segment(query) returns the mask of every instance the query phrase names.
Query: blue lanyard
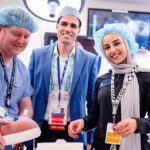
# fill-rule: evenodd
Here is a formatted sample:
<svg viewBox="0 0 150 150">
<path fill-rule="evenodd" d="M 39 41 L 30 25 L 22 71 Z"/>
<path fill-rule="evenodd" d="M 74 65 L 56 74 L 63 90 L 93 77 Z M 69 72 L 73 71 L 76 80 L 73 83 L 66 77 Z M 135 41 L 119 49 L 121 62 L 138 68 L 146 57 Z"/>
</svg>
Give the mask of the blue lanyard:
<svg viewBox="0 0 150 150">
<path fill-rule="evenodd" d="M 63 71 L 61 80 L 60 78 L 60 68 L 59 55 L 57 58 L 57 69 L 58 77 L 59 91 L 58 99 L 60 102 L 61 94 L 61 88 L 65 74 L 69 60 L 69 55 L 66 61 L 65 62 L 64 68 Z M 70 81 L 71 83 L 71 77 L 73 69 L 74 59 L 73 59 L 70 64 L 70 66 L 68 72 L 67 80 L 66 82 L 65 91 L 69 91 Z M 52 78 L 51 87 L 51 91 L 55 90 L 54 85 L 54 80 L 53 82 L 54 75 L 55 61 L 55 56 L 53 56 L 51 68 Z"/>
<path fill-rule="evenodd" d="M 61 89 L 64 77 L 67 67 L 69 59 L 69 55 L 66 61 L 65 62 L 64 68 L 63 71 L 61 80 L 60 78 L 60 66 L 59 55 L 57 58 L 57 67 L 58 79 L 59 89 L 59 93 L 58 98 L 60 102 L 61 93 Z"/>
</svg>

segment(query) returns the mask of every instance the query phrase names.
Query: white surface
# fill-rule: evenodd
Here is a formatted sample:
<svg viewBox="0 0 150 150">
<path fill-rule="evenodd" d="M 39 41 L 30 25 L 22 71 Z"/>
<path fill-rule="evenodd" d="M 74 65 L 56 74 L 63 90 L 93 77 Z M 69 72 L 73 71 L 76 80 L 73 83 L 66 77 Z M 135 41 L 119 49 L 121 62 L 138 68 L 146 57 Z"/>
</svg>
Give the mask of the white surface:
<svg viewBox="0 0 150 150">
<path fill-rule="evenodd" d="M 48 143 L 38 143 L 37 146 L 37 150 L 83 150 L 83 143 L 70 143 L 72 142 L 65 144 Z"/>
<path fill-rule="evenodd" d="M 41 131 L 39 127 L 32 129 L 21 132 L 16 133 L 7 135 L 5 136 L 3 136 L 6 142 L 5 146 L 6 145 L 10 145 L 24 142 L 35 138 L 39 137 L 41 133 Z"/>
<path fill-rule="evenodd" d="M 139 66 L 141 67 L 150 69 L 150 51 L 144 50 L 139 50 L 137 54 L 136 55 L 136 59 Z"/>
<path fill-rule="evenodd" d="M 102 58 L 101 61 L 101 65 L 100 70 L 98 76 L 100 76 L 108 72 L 109 69 L 111 69 L 111 66 L 105 58 Z"/>
</svg>

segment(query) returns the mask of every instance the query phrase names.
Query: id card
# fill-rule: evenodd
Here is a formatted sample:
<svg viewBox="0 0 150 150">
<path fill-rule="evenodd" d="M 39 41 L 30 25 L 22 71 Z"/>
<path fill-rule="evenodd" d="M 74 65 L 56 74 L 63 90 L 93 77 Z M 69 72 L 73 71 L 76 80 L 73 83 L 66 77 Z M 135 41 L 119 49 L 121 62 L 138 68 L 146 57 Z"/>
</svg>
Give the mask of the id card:
<svg viewBox="0 0 150 150">
<path fill-rule="evenodd" d="M 52 98 L 50 102 L 49 120 L 48 122 L 50 126 L 50 130 L 64 130 L 66 129 L 67 119 L 67 101 L 68 103 L 67 99 L 62 99 L 59 103 L 58 99 L 55 98 L 55 95 L 51 95 Z"/>
<path fill-rule="evenodd" d="M 50 109 L 49 114 L 50 112 L 49 117 L 49 124 L 62 125 L 66 125 L 67 121 L 67 104 L 64 102 L 66 101 L 60 102 L 56 99 L 52 99 L 50 102 Z"/>
<path fill-rule="evenodd" d="M 50 128 L 52 130 L 65 130 L 66 125 L 64 124 L 64 120 L 65 114 L 63 113 L 52 113 L 51 117 L 50 121 L 51 119 Z"/>
<path fill-rule="evenodd" d="M 113 131 L 113 123 L 108 123 L 107 125 L 106 136 L 105 143 L 111 144 L 115 144 L 120 145 L 121 137 L 120 135 Z"/>
<path fill-rule="evenodd" d="M 64 124 L 64 118 L 65 114 L 63 113 L 52 113 L 51 116 L 51 124 Z"/>
</svg>

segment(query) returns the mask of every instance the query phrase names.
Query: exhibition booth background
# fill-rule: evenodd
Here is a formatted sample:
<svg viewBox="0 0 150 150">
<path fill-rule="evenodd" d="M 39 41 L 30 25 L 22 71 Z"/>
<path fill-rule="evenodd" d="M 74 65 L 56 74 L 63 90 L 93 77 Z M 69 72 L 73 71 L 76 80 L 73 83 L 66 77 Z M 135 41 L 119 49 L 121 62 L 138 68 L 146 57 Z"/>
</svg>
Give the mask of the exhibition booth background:
<svg viewBox="0 0 150 150">
<path fill-rule="evenodd" d="M 91 9 L 110 9 L 122 11 L 132 11 L 137 12 L 150 13 L 149 6 L 146 0 L 136 2 L 136 0 L 130 1 L 126 0 L 126 2 L 122 2 L 125 0 L 120 1 L 118 0 L 109 1 L 111 0 L 85 0 L 85 4 L 81 12 L 81 15 L 83 22 L 81 30 L 80 37 L 84 38 L 88 38 L 90 41 L 90 39 L 88 36 L 88 10 Z M 45 33 L 49 32 L 50 33 L 56 33 L 56 26 L 55 22 L 50 22 L 42 20 L 35 16 L 33 16 L 36 21 L 38 22 L 39 26 L 39 30 L 31 36 L 30 41 L 25 51 L 18 56 L 22 59 L 26 66 L 28 66 L 31 53 L 34 48 L 36 48 L 44 46 L 45 42 L 44 35 L 45 37 Z M 138 61 L 140 65 L 146 67 L 150 67 L 148 64 L 149 64 L 150 52 L 146 50 L 144 51 L 139 51 L 137 55 L 138 57 Z M 25 5 L 23 1 L 24 0 L 0 0 L 0 9 L 1 7 L 12 6 L 18 6 L 22 7 L 26 9 Z M 102 60 L 102 65 L 100 71 L 101 74 L 105 73 L 110 66 L 106 62 L 105 60 Z M 103 69 L 103 65 L 105 66 Z"/>
</svg>

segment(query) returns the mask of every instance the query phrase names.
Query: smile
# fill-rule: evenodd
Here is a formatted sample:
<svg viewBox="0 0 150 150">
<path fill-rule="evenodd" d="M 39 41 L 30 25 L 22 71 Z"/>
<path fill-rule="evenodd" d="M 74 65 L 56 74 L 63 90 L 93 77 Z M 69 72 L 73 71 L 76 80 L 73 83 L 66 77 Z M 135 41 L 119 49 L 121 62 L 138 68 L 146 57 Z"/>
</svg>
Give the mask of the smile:
<svg viewBox="0 0 150 150">
<path fill-rule="evenodd" d="M 120 53 L 116 53 L 118 54 L 114 54 L 112 57 L 111 55 L 111 58 L 116 59 L 120 56 Z"/>
</svg>

